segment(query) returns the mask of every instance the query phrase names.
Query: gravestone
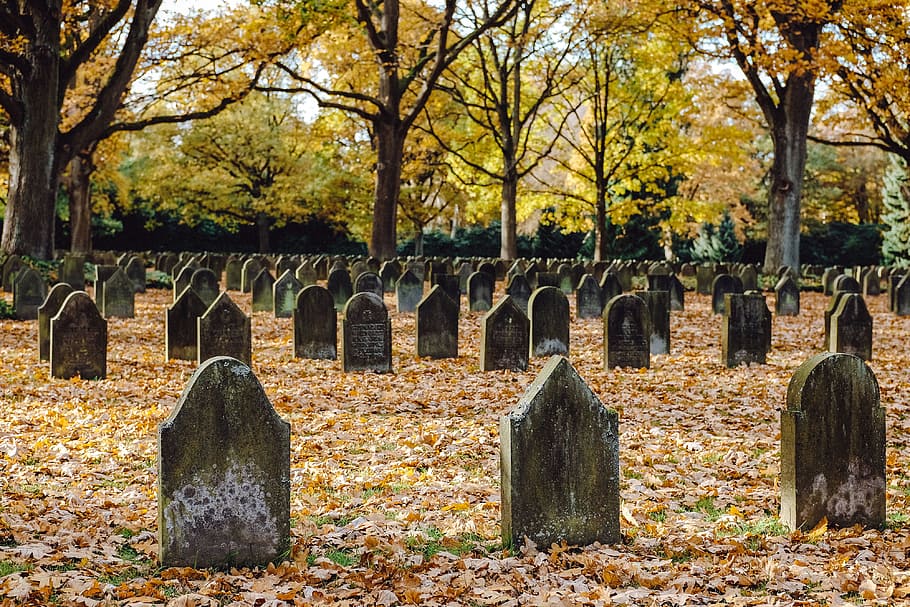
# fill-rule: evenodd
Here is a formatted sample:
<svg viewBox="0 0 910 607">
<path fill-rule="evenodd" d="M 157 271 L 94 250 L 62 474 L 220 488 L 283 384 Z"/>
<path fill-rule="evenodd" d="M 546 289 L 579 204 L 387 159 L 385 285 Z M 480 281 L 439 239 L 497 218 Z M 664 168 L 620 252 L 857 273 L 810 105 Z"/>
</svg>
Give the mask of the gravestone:
<svg viewBox="0 0 910 607">
<path fill-rule="evenodd" d="M 543 280 L 558 280 L 558 276 L 554 276 L 555 273 L 548 272 L 544 263 L 540 265 L 535 262 L 531 262 L 526 266 L 522 275 L 527 282 L 531 291 L 538 286 L 539 276 L 541 273 L 550 275 L 550 277 L 545 276 Z M 511 282 L 511 278 L 506 281 L 507 285 Z"/>
<path fill-rule="evenodd" d="M 473 265 L 469 262 L 466 261 L 459 264 L 457 273 L 459 281 L 459 290 L 462 294 L 467 292 L 467 282 L 469 278 L 474 271 Z"/>
<path fill-rule="evenodd" d="M 303 261 L 298 267 L 295 272 L 295 276 L 298 281 L 303 287 L 316 284 L 318 279 L 316 270 L 310 261 Z"/>
<path fill-rule="evenodd" d="M 561 286 L 561 280 L 559 274 L 554 272 L 535 272 L 530 276 L 534 279 L 532 280 L 526 275 L 533 289 L 548 286 L 560 288 Z"/>
<path fill-rule="evenodd" d="M 742 284 L 743 292 L 758 290 L 758 274 L 754 266 L 750 264 L 746 264 L 740 271 L 739 276 Z"/>
<path fill-rule="evenodd" d="M 332 296 L 327 289 L 317 285 L 310 285 L 303 288 L 297 295 L 296 306 L 293 312 L 294 338 L 294 350 L 296 358 L 336 360 L 337 356 L 337 317 Z"/>
<path fill-rule="evenodd" d="M 648 307 L 650 323 L 649 347 L 651 355 L 664 354 L 670 354 L 670 314 L 669 291 L 643 291 L 635 294 L 645 302 Z"/>
<path fill-rule="evenodd" d="M 411 271 L 414 276 L 419 279 L 421 283 L 425 281 L 426 275 L 426 267 L 423 261 L 416 260 L 412 260 L 407 263 L 407 270 Z M 415 307 L 416 309 L 416 302 Z M 422 293 L 421 296 L 422 299 Z"/>
<path fill-rule="evenodd" d="M 862 280 L 862 292 L 864 296 L 877 296 L 881 294 L 881 282 L 875 271 L 869 271 L 864 273 Z"/>
<path fill-rule="evenodd" d="M 669 292 L 670 288 L 670 284 L 671 274 L 667 273 L 663 273 L 659 274 L 647 274 L 648 291 L 665 291 Z"/>
<path fill-rule="evenodd" d="M 173 301 L 176 301 L 179 296 L 187 287 L 191 285 L 192 277 L 195 272 L 201 269 L 191 266 L 185 266 L 179 270 L 177 275 L 173 280 Z"/>
<path fill-rule="evenodd" d="M 483 262 L 478 265 L 477 270 L 478 272 L 482 272 L 490 275 L 495 284 L 496 278 L 496 269 L 493 263 L 486 261 L 488 262 Z"/>
<path fill-rule="evenodd" d="M 174 253 L 165 253 L 156 260 L 156 269 L 170 276 L 174 266 L 178 263 L 179 259 Z"/>
<path fill-rule="evenodd" d="M 57 315 L 67 296 L 75 290 L 68 283 L 62 282 L 55 285 L 51 288 L 45 300 L 38 309 L 38 327 L 39 361 L 48 361 L 50 354 L 50 323 L 52 318 Z"/>
<path fill-rule="evenodd" d="M 722 363 L 729 367 L 752 363 L 765 364 L 771 345 L 771 335 L 772 323 L 771 314 L 761 293 L 756 291 L 749 291 L 744 294 L 728 293 L 725 297 L 725 312 L 722 324 L 721 340 L 722 344 Z"/>
<path fill-rule="evenodd" d="M 269 311 L 270 312 L 274 310 L 274 291 L 275 279 L 268 269 L 262 269 L 256 276 L 251 284 L 252 300 L 252 311 L 255 312 Z"/>
<path fill-rule="evenodd" d="M 360 275 L 371 270 L 364 260 L 357 260 L 351 265 L 350 272 L 350 277 L 355 285 Z"/>
<path fill-rule="evenodd" d="M 104 284 L 114 273 L 120 269 L 118 265 L 96 265 L 95 268 L 94 293 L 94 299 L 97 305 L 101 306 L 103 300 Z"/>
<path fill-rule="evenodd" d="M 342 367 L 344 372 L 359 371 L 392 372 L 392 353 L 391 322 L 382 299 L 373 293 L 355 293 L 345 305 L 342 323 Z"/>
<path fill-rule="evenodd" d="M 414 312 L 418 304 L 423 297 L 423 280 L 408 268 L 401 276 L 396 283 L 396 305 L 398 313 L 407 313 Z"/>
<path fill-rule="evenodd" d="M 65 299 L 58 312 L 50 321 L 50 351 L 49 358 L 52 377 L 66 379 L 79 376 L 83 379 L 104 379 L 106 374 L 107 322 L 100 314 L 95 304 L 84 291 L 73 291 Z"/>
<path fill-rule="evenodd" d="M 283 256 L 285 255 L 279 257 L 276 264 L 276 276 L 281 277 L 285 271 L 290 271 L 292 276 L 293 276 L 295 269 L 299 266 L 299 262 L 292 256 Z"/>
<path fill-rule="evenodd" d="M 834 290 L 833 288 L 834 282 L 838 276 L 842 275 L 843 273 L 841 269 L 834 267 L 830 267 L 824 270 L 821 280 L 824 294 L 828 296 L 832 295 Z"/>
<path fill-rule="evenodd" d="M 712 310 L 714 314 L 724 314 L 725 310 L 724 296 L 728 293 L 743 293 L 742 283 L 738 276 L 734 276 L 729 274 L 718 274 L 714 279 L 712 286 Z"/>
<path fill-rule="evenodd" d="M 47 292 L 47 287 L 40 273 L 28 266 L 24 266 L 14 275 L 13 300 L 13 307 L 16 320 L 33 320 L 38 318 L 38 309 L 44 302 Z"/>
<path fill-rule="evenodd" d="M 650 312 L 646 303 L 638 295 L 628 294 L 614 296 L 607 304 L 603 313 L 604 333 L 604 366 L 607 370 L 616 367 L 650 368 Z"/>
<path fill-rule="evenodd" d="M 910 315 L 910 273 L 899 277 L 893 290 L 893 309 L 894 313 L 900 316 Z"/>
<path fill-rule="evenodd" d="M 833 293 L 842 292 L 861 293 L 861 286 L 859 282 L 851 276 L 845 275 L 841 275 L 836 277 L 832 286 Z"/>
<path fill-rule="evenodd" d="M 675 274 L 671 274 L 669 282 L 669 291 L 670 311 L 684 311 L 685 307 L 685 289 L 683 284 Z"/>
<path fill-rule="evenodd" d="M 177 359 L 184 360 L 197 360 L 197 319 L 206 312 L 208 306 L 198 294 L 193 287 L 184 290 L 173 304 L 167 308 L 165 318 L 165 360 Z"/>
<path fill-rule="evenodd" d="M 5 261 L 2 268 L 2 287 L 4 291 L 12 292 L 16 273 L 22 268 L 27 266 L 20 256 L 12 253 Z"/>
<path fill-rule="evenodd" d="M 217 357 L 204 362 L 196 371 L 173 411 L 158 429 L 158 526 L 159 560 L 162 567 L 182 566 L 194 568 L 264 566 L 283 557 L 290 548 L 290 425 L 277 415 L 258 380 L 247 365 L 228 357 Z"/>
<path fill-rule="evenodd" d="M 401 265 L 396 261 L 391 260 L 383 262 L 380 268 L 379 274 L 382 280 L 384 293 L 394 293 L 396 288 L 396 283 L 401 275 Z"/>
<path fill-rule="evenodd" d="M 885 411 L 880 405 L 879 386 L 873 373 L 861 358 L 844 354 L 821 353 L 812 357 L 797 369 L 790 382 L 787 394 L 787 408 L 781 412 L 781 521 L 792 529 L 811 530 L 825 517 L 831 527 L 849 527 L 857 524 L 867 527 L 880 528 L 885 522 L 886 490 L 885 463 Z"/>
<path fill-rule="evenodd" d="M 872 360 L 873 321 L 862 296 L 856 293 L 843 293 L 835 310 L 830 317 L 830 328 L 828 348 L 829 352 L 835 352 L 855 355 L 866 361 Z"/>
<path fill-rule="evenodd" d="M 504 546 L 523 546 L 525 536 L 541 547 L 563 543 L 582 546 L 594 543 L 613 544 L 621 541 L 619 520 L 620 514 L 618 413 L 606 408 L 564 357 L 554 356 L 547 363 L 511 413 L 500 418 L 502 530 Z"/>
<path fill-rule="evenodd" d="M 458 329 L 459 307 L 445 292 L 441 285 L 435 285 L 416 307 L 416 331 L 417 357 L 442 358 L 458 358 Z"/>
<path fill-rule="evenodd" d="M 85 257 L 81 255 L 66 254 L 60 269 L 59 282 L 66 283 L 70 285 L 75 290 L 84 290 L 85 286 L 85 273 L 84 271 Z"/>
<path fill-rule="evenodd" d="M 590 274 L 585 274 L 581 279 L 576 292 L 576 315 L 578 319 L 587 318 L 600 318 L 602 313 L 603 303 L 600 286 L 597 283 L 594 277 Z"/>
<path fill-rule="evenodd" d="M 104 281 L 104 287 L 101 300 L 101 313 L 106 318 L 116 317 L 121 318 L 135 318 L 135 288 L 133 283 L 122 268 L 118 268 L 111 277 Z"/>
<path fill-rule="evenodd" d="M 528 365 L 529 343 L 529 321 L 527 317 L 511 296 L 507 295 L 484 315 L 481 324 L 480 371 L 503 370 L 525 371 Z M 523 276 L 517 275 L 513 280 Z"/>
<path fill-rule="evenodd" d="M 715 276 L 713 267 L 711 264 L 703 263 L 696 266 L 696 293 L 703 295 L 711 295 L 713 283 Z"/>
<path fill-rule="evenodd" d="M 255 279 L 263 269 L 267 269 L 263 261 L 257 258 L 250 258 L 243 262 L 241 273 L 241 291 L 244 293 L 249 293 L 252 289 L 252 284 Z"/>
<path fill-rule="evenodd" d="M 542 357 L 554 355 L 568 355 L 570 341 L 569 328 L 570 321 L 569 314 L 569 303 L 563 291 L 556 287 L 549 286 L 536 289 L 532 294 L 529 300 L 528 307 L 529 313 L 528 317 L 530 329 L 529 352 L 529 357 Z"/>
<path fill-rule="evenodd" d="M 840 304 L 841 299 L 852 291 L 839 291 L 835 290 L 829 300 L 824 313 L 824 347 L 830 351 L 836 351 L 829 348 L 831 332 L 830 330 L 831 324 L 831 319 Z"/>
<path fill-rule="evenodd" d="M 347 270 L 342 268 L 337 268 L 330 271 L 327 280 L 327 289 L 332 294 L 335 305 L 336 311 L 342 311 L 347 302 L 353 294 L 353 286 L 351 281 L 351 277 Z"/>
<path fill-rule="evenodd" d="M 632 282 L 633 274 L 631 266 L 626 264 L 620 264 L 615 267 L 614 274 L 615 272 L 624 293 L 632 290 Z"/>
<path fill-rule="evenodd" d="M 146 289 L 146 270 L 144 262 L 140 257 L 133 256 L 128 261 L 124 269 L 134 286 L 135 292 L 144 293 Z"/>
<path fill-rule="evenodd" d="M 573 276 L 572 265 L 564 263 L 557 266 L 557 274 L 559 282 L 558 286 L 564 294 L 571 294 L 574 290 L 576 283 L 573 282 Z M 538 286 L 547 286 L 545 285 L 540 285 L 538 282 Z"/>
<path fill-rule="evenodd" d="M 296 304 L 296 299 L 297 295 L 303 287 L 295 277 L 291 270 L 286 270 L 273 285 L 273 296 L 274 314 L 276 318 L 291 318 Z"/>
<path fill-rule="evenodd" d="M 231 299 L 225 290 L 197 320 L 197 363 L 201 364 L 208 359 L 219 356 L 231 356 L 251 366 L 251 320 Z"/>
<path fill-rule="evenodd" d="M 786 274 L 775 284 L 775 313 L 780 316 L 798 316 L 800 312 L 800 291 L 798 286 L 790 274 Z"/>
<path fill-rule="evenodd" d="M 601 298 L 604 307 L 613 297 L 623 294 L 623 286 L 617 273 L 611 271 L 607 271 L 603 275 L 599 285 L 601 290 Z"/>
<path fill-rule="evenodd" d="M 359 274 L 354 283 L 354 293 L 368 292 L 376 295 L 381 298 L 384 296 L 384 286 L 382 278 L 378 274 L 368 270 Z"/>
<path fill-rule="evenodd" d="M 449 273 L 437 273 L 432 276 L 432 285 L 439 285 L 452 300 L 460 309 L 461 293 L 458 275 Z"/>
<path fill-rule="evenodd" d="M 473 273 L 468 279 L 467 284 L 467 291 L 469 310 L 474 311 L 486 312 L 492 307 L 492 303 L 495 285 L 494 275 L 490 273 L 478 271 Z"/>
<path fill-rule="evenodd" d="M 527 311 L 527 306 L 532 290 L 529 282 L 526 276 L 520 275 L 513 275 L 506 289 L 506 293 L 524 315 Z"/>
<path fill-rule="evenodd" d="M 208 268 L 200 268 L 193 271 L 190 280 L 189 285 L 206 306 L 206 308 L 213 303 L 220 293 L 219 281 L 215 272 Z"/>
<path fill-rule="evenodd" d="M 242 286 L 242 271 L 243 261 L 240 259 L 233 256 L 229 258 L 225 267 L 225 286 L 227 290 L 236 291 L 240 291 Z"/>
</svg>

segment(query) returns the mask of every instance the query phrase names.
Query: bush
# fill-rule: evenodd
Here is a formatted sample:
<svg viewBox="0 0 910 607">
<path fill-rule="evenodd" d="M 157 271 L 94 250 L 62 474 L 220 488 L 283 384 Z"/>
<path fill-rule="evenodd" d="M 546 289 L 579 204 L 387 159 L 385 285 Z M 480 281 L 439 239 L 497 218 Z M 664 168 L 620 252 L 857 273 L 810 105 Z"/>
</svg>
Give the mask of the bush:
<svg viewBox="0 0 910 607">
<path fill-rule="evenodd" d="M 845 266 L 862 265 L 876 265 L 881 263 L 882 225 L 876 224 L 850 224 L 834 222 L 828 224 L 817 224 L 810 226 L 809 232 L 801 234 L 800 251 L 800 263 L 826 266 L 841 265 Z"/>
</svg>

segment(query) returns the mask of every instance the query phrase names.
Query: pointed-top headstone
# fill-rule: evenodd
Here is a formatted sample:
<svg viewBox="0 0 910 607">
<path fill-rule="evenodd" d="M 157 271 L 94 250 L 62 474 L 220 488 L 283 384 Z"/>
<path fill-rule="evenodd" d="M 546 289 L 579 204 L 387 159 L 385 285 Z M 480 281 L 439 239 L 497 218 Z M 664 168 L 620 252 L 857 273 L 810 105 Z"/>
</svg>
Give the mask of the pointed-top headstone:
<svg viewBox="0 0 910 607">
<path fill-rule="evenodd" d="M 197 321 L 197 362 L 200 364 L 209 359 L 218 356 L 231 356 L 251 366 L 251 320 L 233 301 L 225 290 Z"/>
<path fill-rule="evenodd" d="M 416 313 L 416 326 L 417 356 L 433 358 L 458 358 L 458 327 L 459 307 L 445 292 L 440 285 L 435 285 L 417 306 Z"/>
<path fill-rule="evenodd" d="M 116 317 L 121 318 L 133 318 L 135 314 L 135 285 L 122 268 L 118 268 L 104 283 L 101 302 L 101 314 L 106 318 Z"/>
<path fill-rule="evenodd" d="M 38 309 L 44 302 L 47 292 L 47 285 L 39 272 L 27 266 L 23 266 L 15 275 L 13 293 L 13 306 L 16 318 L 20 320 L 32 320 L 38 318 Z"/>
<path fill-rule="evenodd" d="M 191 275 L 189 284 L 193 289 L 205 305 L 207 307 L 212 304 L 219 295 L 221 291 L 217 275 L 214 271 L 208 268 L 200 268 L 193 271 Z"/>
<path fill-rule="evenodd" d="M 423 280 L 415 273 L 411 269 L 407 269 L 400 277 L 396 283 L 396 305 L 398 313 L 403 313 L 414 312 L 418 303 L 420 302 L 423 296 Z"/>
<path fill-rule="evenodd" d="M 542 357 L 554 355 L 567 355 L 569 350 L 569 303 L 564 291 L 557 287 L 549 286 L 536 289 L 532 294 L 528 302 L 530 332 L 529 353 L 530 357 Z"/>
<path fill-rule="evenodd" d="M 165 360 L 177 359 L 186 360 L 197 360 L 197 319 L 206 312 L 208 306 L 192 287 L 187 287 L 176 300 L 166 311 L 165 318 Z"/>
<path fill-rule="evenodd" d="M 480 352 L 480 371 L 486 371 L 504 369 L 522 371 L 527 370 L 529 349 L 529 320 L 510 295 L 506 296 L 484 315 L 481 324 L 482 330 Z"/>
<path fill-rule="evenodd" d="M 291 270 L 286 270 L 273 285 L 273 297 L 274 313 L 276 318 L 288 318 L 292 317 L 296 302 L 297 295 L 303 287 L 296 278 Z"/>
</svg>

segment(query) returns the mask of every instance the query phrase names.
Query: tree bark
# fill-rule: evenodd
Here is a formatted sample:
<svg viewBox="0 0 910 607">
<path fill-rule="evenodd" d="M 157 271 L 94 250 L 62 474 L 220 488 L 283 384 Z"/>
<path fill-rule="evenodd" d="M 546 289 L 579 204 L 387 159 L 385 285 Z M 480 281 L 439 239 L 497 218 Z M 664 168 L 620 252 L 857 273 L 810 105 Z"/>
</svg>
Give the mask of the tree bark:
<svg viewBox="0 0 910 607">
<path fill-rule="evenodd" d="M 258 239 L 259 253 L 271 253 L 270 238 L 270 233 L 271 219 L 264 213 L 258 213 L 256 219 L 256 223 Z"/>
<path fill-rule="evenodd" d="M 92 216 L 91 197 L 91 175 L 95 168 L 90 156 L 77 155 L 69 162 L 68 171 L 64 177 L 64 183 L 69 199 L 69 223 L 71 236 L 70 249 L 71 253 L 88 253 L 92 251 L 91 220 Z"/>
<path fill-rule="evenodd" d="M 373 220 L 369 251 L 370 255 L 381 260 L 393 258 L 396 254 L 397 230 L 397 211 L 401 177 L 404 135 L 398 127 L 398 122 L 376 120 L 374 129 L 376 137 L 377 153 L 376 179 L 374 193 Z"/>
<path fill-rule="evenodd" d="M 416 231 L 414 239 L 414 253 L 415 257 L 423 256 L 424 252 L 424 242 L 423 227 L 419 225 L 415 225 Z"/>
<path fill-rule="evenodd" d="M 517 258 L 517 225 L 516 210 L 518 174 L 513 170 L 508 171 L 502 184 L 501 217 L 501 245 L 500 258 L 508 260 Z"/>
</svg>

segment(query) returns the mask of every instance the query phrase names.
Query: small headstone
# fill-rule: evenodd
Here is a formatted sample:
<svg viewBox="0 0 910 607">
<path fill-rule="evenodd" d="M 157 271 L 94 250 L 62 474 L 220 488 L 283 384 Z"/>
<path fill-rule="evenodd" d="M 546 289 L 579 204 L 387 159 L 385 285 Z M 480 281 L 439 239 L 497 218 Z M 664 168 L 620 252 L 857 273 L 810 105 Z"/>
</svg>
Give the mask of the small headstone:
<svg viewBox="0 0 910 607">
<path fill-rule="evenodd" d="M 384 296 L 384 286 L 382 278 L 378 274 L 368 270 L 358 275 L 354 283 L 354 293 L 368 292 L 376 295 L 381 298 Z"/>
<path fill-rule="evenodd" d="M 226 291 L 221 293 L 204 314 L 197 319 L 197 363 L 200 364 L 209 359 L 218 356 L 231 356 L 251 366 L 251 319 L 231 300 Z"/>
<path fill-rule="evenodd" d="M 574 291 L 575 285 L 573 282 L 573 277 L 572 266 L 564 263 L 559 265 L 557 269 L 557 274 L 559 281 L 558 287 L 561 289 L 564 294 L 570 294 Z M 538 286 L 546 286 L 544 285 L 538 284 Z"/>
<path fill-rule="evenodd" d="M 327 280 L 327 289 L 332 294 L 335 305 L 336 311 L 343 310 L 347 302 L 353 294 L 353 286 L 351 281 L 351 277 L 347 270 L 342 268 L 337 268 L 330 271 Z"/>
<path fill-rule="evenodd" d="M 604 306 L 614 297 L 623 293 L 624 288 L 619 277 L 615 272 L 607 271 L 603 275 L 599 284 L 601 291 L 601 299 Z"/>
<path fill-rule="evenodd" d="M 276 264 L 276 275 L 280 277 L 286 271 L 290 271 L 293 277 L 294 272 L 299 264 L 293 256 L 283 256 L 285 255 L 279 257 Z"/>
<path fill-rule="evenodd" d="M 754 266 L 750 264 L 746 265 L 740 270 L 739 275 L 743 288 L 743 292 L 758 290 L 758 274 Z"/>
<path fill-rule="evenodd" d="M 122 268 L 118 268 L 111 277 L 104 281 L 104 287 L 101 302 L 101 313 L 106 318 L 118 317 L 123 318 L 135 318 L 135 285 L 126 274 Z"/>
<path fill-rule="evenodd" d="M 892 306 L 894 313 L 900 316 L 910 315 L 910 272 L 906 275 L 897 275 L 896 285 L 892 291 L 893 293 Z"/>
<path fill-rule="evenodd" d="M 202 269 L 192 266 L 185 266 L 178 271 L 177 275 L 173 280 L 173 300 L 175 303 L 179 296 L 187 287 L 191 285 L 192 277 L 196 271 Z"/>
<path fill-rule="evenodd" d="M 274 291 L 275 279 L 268 269 L 262 269 L 254 279 L 251 285 L 252 297 L 252 311 L 255 312 L 269 311 L 270 312 L 274 310 Z"/>
<path fill-rule="evenodd" d="M 365 260 L 356 260 L 351 266 L 350 271 L 350 275 L 352 280 L 355 284 L 360 275 L 366 272 L 371 271 Z"/>
<path fill-rule="evenodd" d="M 310 285 L 303 288 L 297 295 L 296 306 L 293 312 L 294 336 L 294 350 L 296 358 L 336 360 L 337 356 L 337 317 L 332 296 L 327 289 L 317 285 Z"/>
<path fill-rule="evenodd" d="M 864 296 L 877 296 L 881 294 L 881 283 L 879 278 L 875 271 L 868 271 L 864 273 L 862 280 L 862 292 Z"/>
<path fill-rule="evenodd" d="M 344 372 L 359 371 L 392 372 L 392 348 L 391 325 L 386 307 L 380 297 L 372 293 L 355 293 L 350 299 L 344 309 L 342 324 L 342 366 Z"/>
<path fill-rule="evenodd" d="M 669 286 L 670 310 L 673 311 L 684 311 L 685 307 L 685 289 L 683 284 L 675 274 L 670 275 Z"/>
<path fill-rule="evenodd" d="M 290 548 L 290 425 L 278 416 L 249 366 L 227 356 L 207 360 L 197 369 L 173 411 L 158 428 L 158 524 L 159 562 L 164 567 L 193 567 L 264 566 L 282 557 Z"/>
<path fill-rule="evenodd" d="M 104 379 L 106 375 L 107 322 L 100 314 L 95 304 L 84 291 L 73 291 L 65 299 L 58 312 L 50 321 L 50 359 L 51 377 L 67 379 L 78 376 L 84 379 Z"/>
<path fill-rule="evenodd" d="M 460 307 L 461 294 L 458 275 L 447 273 L 438 273 L 433 275 L 432 280 L 432 285 L 439 285 L 453 301 Z"/>
<path fill-rule="evenodd" d="M 208 268 L 200 268 L 193 271 L 190 280 L 189 285 L 196 293 L 206 307 L 210 306 L 220 294 L 221 291 L 216 273 L 212 270 Z"/>
<path fill-rule="evenodd" d="M 775 286 L 775 313 L 780 316 L 798 316 L 800 312 L 800 291 L 798 286 L 790 274 L 786 274 L 780 278 Z"/>
<path fill-rule="evenodd" d="M 840 298 L 836 309 L 830 317 L 830 333 L 828 351 L 855 355 L 866 361 L 872 360 L 873 320 L 861 295 L 857 293 L 844 293 Z"/>
<path fill-rule="evenodd" d="M 587 274 L 582 277 L 576 290 L 576 314 L 577 318 L 600 318 L 602 313 L 603 303 L 600 287 L 592 275 Z"/>
<path fill-rule="evenodd" d="M 669 292 L 670 288 L 671 273 L 647 274 L 648 291 L 665 291 Z"/>
<path fill-rule="evenodd" d="M 826 296 L 832 295 L 834 291 L 833 286 L 837 277 L 843 274 L 841 269 L 834 267 L 828 267 L 822 275 L 822 279 L 823 291 Z"/>
<path fill-rule="evenodd" d="M 650 329 L 649 346 L 651 355 L 664 354 L 670 354 L 670 312 L 669 291 L 644 291 L 636 293 L 648 306 L 650 321 Z"/>
<path fill-rule="evenodd" d="M 525 371 L 528 365 L 529 343 L 529 320 L 510 295 L 506 296 L 485 314 L 481 323 L 482 330 L 480 352 L 480 371 L 487 371 L 503 369 L 521 371 Z M 517 275 L 513 280 L 523 276 Z"/>
<path fill-rule="evenodd" d="M 146 289 L 146 270 L 144 262 L 140 257 L 132 256 L 126 264 L 124 269 L 134 286 L 135 291 L 139 293 L 144 293 Z"/>
<path fill-rule="evenodd" d="M 712 264 L 703 263 L 696 266 L 696 293 L 703 295 L 712 295 L 712 287 L 715 276 Z"/>
<path fill-rule="evenodd" d="M 528 303 L 530 334 L 529 353 L 530 357 L 542 357 L 554 355 L 567 355 L 569 350 L 569 303 L 563 291 L 559 287 L 540 287 L 532 293 Z"/>
<path fill-rule="evenodd" d="M 103 300 L 104 284 L 116 271 L 120 269 L 118 265 L 96 265 L 95 268 L 94 293 L 94 298 L 97 305 L 101 306 Z"/>
<path fill-rule="evenodd" d="M 647 304 L 637 294 L 616 295 L 607 303 L 603 314 L 604 330 L 604 366 L 607 370 L 616 367 L 650 368 L 650 314 Z"/>
<path fill-rule="evenodd" d="M 489 274 L 495 283 L 496 279 L 496 269 L 493 263 L 489 262 L 482 262 L 477 266 L 477 271 Z"/>
<path fill-rule="evenodd" d="M 409 269 L 403 273 L 396 283 L 396 304 L 398 313 L 405 313 L 414 312 L 418 304 L 423 297 L 423 280 L 416 274 Z"/>
<path fill-rule="evenodd" d="M 12 292 L 14 283 L 15 274 L 23 267 L 27 267 L 25 263 L 19 255 L 13 254 L 8 257 L 4 263 L 2 269 L 2 287 L 4 291 Z"/>
<path fill-rule="evenodd" d="M 529 281 L 525 275 L 513 275 L 506 288 L 506 294 L 509 295 L 513 303 L 521 310 L 523 314 L 527 312 L 527 306 L 532 290 Z"/>
<path fill-rule="evenodd" d="M 48 361 L 50 354 L 50 322 L 53 317 L 57 315 L 67 296 L 75 290 L 68 283 L 62 282 L 52 287 L 43 303 L 38 309 L 38 327 L 39 361 Z"/>
<path fill-rule="evenodd" d="M 379 275 L 382 280 L 384 293 L 394 293 L 397 281 L 401 275 L 401 265 L 396 261 L 390 260 L 384 262 L 380 268 Z"/>
<path fill-rule="evenodd" d="M 225 285 L 227 290 L 236 291 L 240 291 L 242 286 L 242 271 L 243 261 L 240 259 L 232 256 L 228 260 L 225 267 Z"/>
<path fill-rule="evenodd" d="M 263 269 L 267 269 L 263 261 L 257 258 L 252 258 L 246 260 L 243 264 L 241 274 L 241 291 L 245 293 L 251 292 L 252 288 L 252 284 L 255 279 Z"/>
<path fill-rule="evenodd" d="M 771 314 L 761 293 L 756 291 L 750 291 L 744 294 L 728 293 L 725 297 L 725 312 L 722 324 L 722 361 L 728 368 L 750 363 L 765 364 L 771 345 L 771 335 L 772 323 Z"/>
<path fill-rule="evenodd" d="M 494 275 L 490 273 L 477 271 L 470 276 L 467 283 L 467 290 L 469 310 L 485 312 L 489 310 L 492 306 L 495 283 Z"/>
<path fill-rule="evenodd" d="M 886 490 L 885 463 L 885 413 L 880 404 L 879 386 L 873 373 L 860 358 L 844 354 L 823 353 L 812 357 L 797 369 L 789 384 L 787 395 L 787 409 L 781 412 L 781 521 L 792 529 L 811 530 L 825 517 L 831 527 L 849 527 L 856 524 L 878 528 L 885 523 Z"/>
<path fill-rule="evenodd" d="M 833 284 L 832 289 L 834 293 L 842 292 L 861 293 L 861 286 L 857 280 L 851 276 L 845 275 L 841 275 L 836 277 Z"/>
<path fill-rule="evenodd" d="M 302 286 L 316 285 L 318 279 L 316 270 L 311 262 L 307 261 L 303 261 L 296 270 L 295 277 Z"/>
<path fill-rule="evenodd" d="M 743 293 L 742 283 L 738 276 L 726 274 L 717 274 L 712 284 L 712 309 L 714 314 L 724 314 L 724 296 L 728 293 Z"/>
<path fill-rule="evenodd" d="M 458 329 L 459 307 L 445 292 L 440 285 L 435 285 L 416 307 L 416 331 L 417 357 L 442 358 L 458 358 Z"/>
<path fill-rule="evenodd" d="M 197 360 L 197 319 L 206 312 L 208 306 L 193 288 L 189 287 L 183 291 L 176 301 L 166 310 L 165 321 L 165 360 L 177 359 L 184 360 Z"/>
<path fill-rule="evenodd" d="M 47 287 L 40 273 L 28 266 L 24 266 L 14 275 L 13 300 L 13 307 L 16 319 L 21 320 L 33 320 L 38 318 L 38 309 L 44 302 L 47 292 Z"/>
<path fill-rule="evenodd" d="M 70 285 L 75 290 L 84 290 L 85 286 L 85 270 L 84 272 L 85 257 L 81 255 L 66 254 L 60 269 L 59 282 L 66 283 Z"/>
<path fill-rule="evenodd" d="M 467 280 L 474 271 L 473 265 L 469 262 L 466 261 L 461 263 L 458 267 L 457 273 L 459 281 L 459 289 L 461 293 L 467 293 Z"/>
<path fill-rule="evenodd" d="M 534 272 L 529 276 L 525 275 L 532 287 L 532 289 L 548 286 L 559 288 L 561 287 L 561 279 L 559 274 L 554 272 Z"/>
<path fill-rule="evenodd" d="M 273 285 L 273 296 L 274 314 L 276 318 L 288 318 L 292 317 L 296 304 L 297 295 L 303 287 L 295 277 L 291 270 L 286 270 Z"/>
<path fill-rule="evenodd" d="M 587 545 L 596 542 L 611 544 L 620 542 L 620 512 L 618 414 L 603 405 L 565 357 L 554 356 L 545 366 L 511 413 L 500 418 L 502 529 L 504 546 L 522 546 L 525 536 L 543 548 L 554 544 Z"/>
</svg>

